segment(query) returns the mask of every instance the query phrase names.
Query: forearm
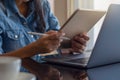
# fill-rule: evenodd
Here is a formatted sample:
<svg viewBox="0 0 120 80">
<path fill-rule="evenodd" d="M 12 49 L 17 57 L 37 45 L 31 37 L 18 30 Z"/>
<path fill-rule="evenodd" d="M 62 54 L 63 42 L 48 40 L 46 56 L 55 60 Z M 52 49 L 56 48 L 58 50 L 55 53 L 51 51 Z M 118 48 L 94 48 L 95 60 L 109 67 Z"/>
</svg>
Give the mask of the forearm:
<svg viewBox="0 0 120 80">
<path fill-rule="evenodd" d="M 29 44 L 29 45 L 19 49 L 15 51 L 10 52 L 0 55 L 3 56 L 12 56 L 22 58 L 30 57 L 34 55 L 36 54 L 34 53 L 38 53 L 38 51 L 34 44 L 35 43 L 33 43 Z"/>
</svg>

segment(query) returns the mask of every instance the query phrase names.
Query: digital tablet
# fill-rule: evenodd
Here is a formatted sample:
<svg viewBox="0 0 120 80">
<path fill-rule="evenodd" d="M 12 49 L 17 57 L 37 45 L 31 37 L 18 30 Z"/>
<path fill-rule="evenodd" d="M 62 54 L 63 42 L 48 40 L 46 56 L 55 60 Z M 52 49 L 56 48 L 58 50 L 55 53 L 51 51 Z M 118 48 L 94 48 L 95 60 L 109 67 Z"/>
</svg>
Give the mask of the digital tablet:
<svg viewBox="0 0 120 80">
<path fill-rule="evenodd" d="M 66 35 L 65 36 L 69 38 L 71 38 L 75 35 L 83 32 L 87 32 L 96 24 L 99 19 L 100 21 L 100 19 L 105 13 L 105 11 L 94 10 L 82 9 L 77 9 L 70 17 L 64 24 L 61 28 L 60 30 L 62 30 Z"/>
</svg>

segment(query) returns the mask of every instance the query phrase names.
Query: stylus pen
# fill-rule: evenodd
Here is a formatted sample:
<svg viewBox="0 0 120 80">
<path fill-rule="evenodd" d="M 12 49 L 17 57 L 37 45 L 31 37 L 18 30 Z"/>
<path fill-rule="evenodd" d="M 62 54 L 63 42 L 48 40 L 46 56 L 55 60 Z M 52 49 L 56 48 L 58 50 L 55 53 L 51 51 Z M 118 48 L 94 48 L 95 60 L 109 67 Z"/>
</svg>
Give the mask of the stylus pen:
<svg viewBox="0 0 120 80">
<path fill-rule="evenodd" d="M 28 32 L 28 34 L 41 36 L 45 36 L 49 34 L 40 33 L 34 32 Z M 70 38 L 66 37 L 61 37 L 61 39 L 68 40 L 70 40 Z"/>
</svg>

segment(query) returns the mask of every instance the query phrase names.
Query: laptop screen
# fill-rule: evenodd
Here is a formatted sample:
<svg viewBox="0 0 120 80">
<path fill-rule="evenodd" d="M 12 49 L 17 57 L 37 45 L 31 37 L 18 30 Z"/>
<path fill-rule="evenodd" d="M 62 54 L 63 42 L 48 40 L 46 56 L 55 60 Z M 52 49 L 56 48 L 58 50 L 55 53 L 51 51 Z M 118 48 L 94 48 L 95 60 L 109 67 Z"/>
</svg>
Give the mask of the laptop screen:
<svg viewBox="0 0 120 80">
<path fill-rule="evenodd" d="M 120 60 L 120 35 L 119 37 L 120 33 L 120 5 L 118 4 L 111 4 L 108 10 L 102 26 L 99 34 L 95 45 L 91 56 L 89 61 L 87 67 L 90 67 L 88 68 L 102 65 L 110 64 L 112 63 L 119 62 Z"/>
</svg>

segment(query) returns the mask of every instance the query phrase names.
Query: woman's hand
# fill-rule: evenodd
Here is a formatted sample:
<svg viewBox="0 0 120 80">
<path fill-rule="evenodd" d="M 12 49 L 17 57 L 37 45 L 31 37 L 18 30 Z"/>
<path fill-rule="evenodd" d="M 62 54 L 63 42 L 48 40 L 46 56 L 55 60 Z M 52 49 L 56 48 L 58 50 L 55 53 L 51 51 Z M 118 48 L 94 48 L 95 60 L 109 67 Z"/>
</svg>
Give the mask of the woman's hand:
<svg viewBox="0 0 120 80">
<path fill-rule="evenodd" d="M 24 47 L 14 51 L 1 55 L 0 56 L 11 56 L 23 58 L 31 57 L 37 54 L 44 53 L 48 53 L 55 50 L 59 47 L 62 40 L 61 38 L 64 34 L 61 32 L 51 31 L 46 33 L 47 35 L 41 37 L 41 38 L 34 42 Z"/>
<path fill-rule="evenodd" d="M 64 33 L 55 31 L 50 31 L 46 33 L 48 35 L 43 36 L 35 42 L 36 44 L 37 49 L 36 47 L 37 50 L 38 48 L 38 52 L 43 53 L 48 53 L 55 50 L 59 47 L 62 40 L 61 37 L 64 36 Z"/>
<path fill-rule="evenodd" d="M 77 52 L 83 52 L 86 46 L 86 44 L 89 39 L 89 38 L 85 33 L 81 33 L 73 37 L 72 41 L 71 42 L 72 51 Z"/>
<path fill-rule="evenodd" d="M 83 52 L 86 46 L 86 44 L 89 39 L 89 38 L 85 33 L 81 33 L 76 35 L 72 38 L 72 39 L 70 43 L 71 43 L 70 47 L 69 48 L 65 48 L 61 49 L 61 53 L 64 55 L 67 55 L 71 53 L 76 52 L 80 53 Z"/>
</svg>

